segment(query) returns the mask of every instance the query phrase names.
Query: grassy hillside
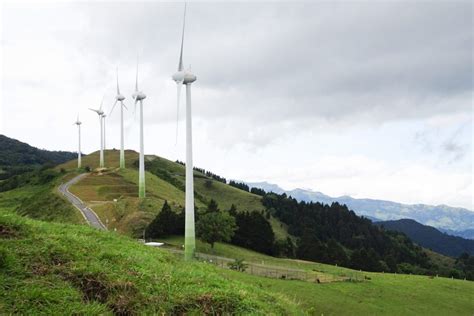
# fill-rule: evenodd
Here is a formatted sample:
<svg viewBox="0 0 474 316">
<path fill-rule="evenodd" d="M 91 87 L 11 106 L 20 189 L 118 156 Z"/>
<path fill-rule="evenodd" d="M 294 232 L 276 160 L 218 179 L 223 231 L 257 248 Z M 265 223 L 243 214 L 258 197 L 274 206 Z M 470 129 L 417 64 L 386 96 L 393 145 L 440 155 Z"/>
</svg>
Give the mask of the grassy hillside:
<svg viewBox="0 0 474 316">
<path fill-rule="evenodd" d="M 185 167 L 178 163 L 156 156 L 146 156 L 146 198 L 142 202 L 138 198 L 138 174 L 136 166 L 138 155 L 135 151 L 126 151 L 126 170 L 119 170 L 119 150 L 106 150 L 105 155 L 105 161 L 108 168 L 105 172 L 94 172 L 78 183 L 71 186 L 70 191 L 77 196 L 96 212 L 103 222 L 111 229 L 136 237 L 141 236 L 145 227 L 156 215 L 160 211 L 166 199 L 175 211 L 184 207 L 185 193 Z M 263 210 L 260 196 L 243 191 L 207 177 L 199 171 L 194 171 L 195 191 L 195 205 L 199 208 L 206 207 L 207 203 L 212 199 L 216 200 L 221 209 L 229 209 L 232 204 L 237 205 L 239 211 Z M 271 217 L 270 222 L 277 238 L 285 239 L 288 235 L 285 226 L 277 220 Z M 99 152 L 95 152 L 83 158 L 83 167 L 88 166 L 93 169 L 98 167 Z M 64 169 L 72 173 L 76 168 L 76 161 L 71 161 L 55 167 L 59 170 Z"/>
<path fill-rule="evenodd" d="M 343 314 L 360 315 L 374 314 L 399 315 L 473 315 L 474 282 L 438 278 L 404 275 L 364 273 L 368 280 L 362 282 L 338 282 L 323 284 L 258 277 L 215 267 L 204 263 L 185 263 L 177 256 L 169 254 L 164 250 L 146 247 L 127 237 L 111 232 L 98 231 L 86 226 L 49 223 L 22 218 L 12 214 L 6 208 L 0 208 L 0 310 L 5 313 L 32 314 L 57 314 L 59 310 L 64 314 L 176 314 L 284 314 L 339 315 Z"/>
<path fill-rule="evenodd" d="M 30 220 L 0 210 L 0 311 L 7 314 L 112 314 L 121 315 L 144 314 L 285 314 L 298 312 L 297 304 L 279 295 L 266 293 L 257 286 L 235 280 L 228 282 L 232 275 L 226 276 L 212 266 L 199 263 L 186 263 L 162 250 L 146 247 L 126 237 L 110 232 L 102 232 L 86 226 L 69 225 L 49 223 Z"/>
<path fill-rule="evenodd" d="M 104 150 L 104 160 L 107 167 L 112 168 L 119 168 L 119 150 Z M 99 168 L 99 150 L 88 155 L 82 157 L 82 166 L 84 167 L 88 166 L 92 169 Z M 134 162 L 138 159 L 138 153 L 132 150 L 125 150 L 125 160 L 127 168 L 132 167 Z M 63 168 L 67 170 L 75 170 L 77 167 L 77 159 L 73 159 L 57 166 L 56 169 Z"/>
<path fill-rule="evenodd" d="M 80 212 L 64 199 L 57 189 L 57 185 L 60 183 L 62 176 L 58 174 L 52 182 L 41 184 L 31 184 L 12 190 L 0 193 L 0 207 L 14 211 L 21 215 L 35 219 L 65 223 L 82 224 L 86 224 Z M 22 176 L 28 175 L 24 173 Z"/>
</svg>

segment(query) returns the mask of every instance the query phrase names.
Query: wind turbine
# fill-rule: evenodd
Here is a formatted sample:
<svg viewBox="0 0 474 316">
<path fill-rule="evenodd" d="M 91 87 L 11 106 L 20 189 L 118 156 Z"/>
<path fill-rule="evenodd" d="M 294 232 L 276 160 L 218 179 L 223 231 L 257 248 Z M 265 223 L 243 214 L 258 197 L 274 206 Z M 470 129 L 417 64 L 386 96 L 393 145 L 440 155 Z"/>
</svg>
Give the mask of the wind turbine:
<svg viewBox="0 0 474 316">
<path fill-rule="evenodd" d="M 121 130 L 120 135 L 121 139 L 120 158 L 120 168 L 123 169 L 125 168 L 124 144 L 124 137 L 123 116 L 123 108 L 127 109 L 123 102 L 125 98 L 120 92 L 118 78 L 118 66 L 117 69 L 117 91 L 116 100 L 109 115 L 109 117 L 112 113 L 117 103 L 120 102 L 120 106 L 121 112 L 120 111 L 121 117 Z"/>
<path fill-rule="evenodd" d="M 194 204 L 193 172 L 192 149 L 192 128 L 191 105 L 191 84 L 196 80 L 196 76 L 189 71 L 191 70 L 184 70 L 183 65 L 183 52 L 186 9 L 186 5 L 185 3 L 183 22 L 181 45 L 178 70 L 171 78 L 177 83 L 177 117 L 179 114 L 180 94 L 183 83 L 186 87 L 186 166 L 185 207 L 185 260 L 190 260 L 194 257 L 195 249 L 195 237 Z"/>
<path fill-rule="evenodd" d="M 106 125 L 105 123 L 107 115 L 105 113 L 101 115 L 103 122 L 103 147 L 105 151 L 106 149 Z"/>
<path fill-rule="evenodd" d="M 82 122 L 80 122 L 79 117 L 79 113 L 76 120 L 76 122 L 72 125 L 77 125 L 78 129 L 78 168 L 81 168 L 81 126 Z"/>
<path fill-rule="evenodd" d="M 135 101 L 135 109 L 136 111 L 136 106 L 139 101 L 140 103 L 140 144 L 139 167 L 139 198 L 145 198 L 145 177 L 144 154 L 144 145 L 143 122 L 143 100 L 147 97 L 144 93 L 138 89 L 138 59 L 137 57 L 136 80 L 135 91 L 132 97 Z"/>
<path fill-rule="evenodd" d="M 102 101 L 99 109 L 95 109 L 89 108 L 90 110 L 95 112 L 98 114 L 100 123 L 100 161 L 99 166 L 100 168 L 104 168 L 104 155 L 103 151 L 104 147 L 103 128 L 103 121 L 102 117 L 104 113 L 102 110 L 103 102 L 104 98 L 102 98 Z"/>
</svg>

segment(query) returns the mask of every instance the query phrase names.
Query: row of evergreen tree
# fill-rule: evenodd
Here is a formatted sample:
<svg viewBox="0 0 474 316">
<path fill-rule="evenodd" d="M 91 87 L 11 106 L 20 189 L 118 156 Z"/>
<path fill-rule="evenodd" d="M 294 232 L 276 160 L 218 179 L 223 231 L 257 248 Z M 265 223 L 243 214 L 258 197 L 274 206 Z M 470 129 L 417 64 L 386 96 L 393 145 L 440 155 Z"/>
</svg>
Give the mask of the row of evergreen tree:
<svg viewBox="0 0 474 316">
<path fill-rule="evenodd" d="M 275 236 L 272 227 L 261 211 L 246 211 L 238 212 L 236 207 L 233 204 L 230 209 L 221 211 L 217 203 L 212 199 L 205 210 L 196 210 L 195 216 L 197 237 L 213 246 L 215 242 L 227 242 L 263 253 L 278 255 L 293 255 L 294 251 L 294 245 L 290 239 L 275 244 Z M 172 235 L 184 235 L 185 216 L 184 209 L 172 210 L 169 204 L 166 201 L 161 211 L 145 229 L 145 238 L 152 239 L 160 238 Z"/>
<path fill-rule="evenodd" d="M 358 216 L 346 206 L 336 202 L 329 205 L 318 203 L 299 202 L 295 199 L 283 194 L 268 193 L 264 196 L 262 201 L 269 213 L 288 225 L 288 232 L 298 238 L 296 255 L 298 258 L 339 265 L 369 271 L 385 271 L 396 272 L 400 270 L 400 266 L 403 262 L 405 267 L 415 266 L 424 269 L 430 269 L 429 259 L 419 246 L 412 243 L 410 239 L 403 234 L 384 230 L 372 224 L 370 220 Z"/>
<path fill-rule="evenodd" d="M 230 180 L 228 184 L 231 186 L 232 186 L 241 190 L 252 193 L 258 195 L 263 196 L 267 193 L 262 189 L 254 187 L 250 188 L 246 183 L 242 182 L 234 181 L 235 180 Z"/>
<path fill-rule="evenodd" d="M 227 182 L 226 178 L 220 176 L 202 168 L 197 167 L 193 167 L 194 170 L 199 172 L 214 180 L 224 183 L 228 183 Z M 181 161 L 177 160 L 175 162 L 184 166 L 185 166 L 185 163 Z"/>
</svg>

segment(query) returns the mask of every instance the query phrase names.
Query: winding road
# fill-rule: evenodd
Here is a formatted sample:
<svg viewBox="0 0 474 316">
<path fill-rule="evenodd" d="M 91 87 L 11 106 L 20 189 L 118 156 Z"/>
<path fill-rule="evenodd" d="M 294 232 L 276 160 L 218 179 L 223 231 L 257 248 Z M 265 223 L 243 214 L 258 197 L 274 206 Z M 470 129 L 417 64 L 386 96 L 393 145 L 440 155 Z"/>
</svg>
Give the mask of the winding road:
<svg viewBox="0 0 474 316">
<path fill-rule="evenodd" d="M 65 183 L 62 183 L 59 187 L 59 191 L 80 211 L 86 221 L 93 227 L 102 230 L 107 230 L 106 226 L 102 222 L 94 211 L 88 207 L 86 205 L 83 201 L 69 191 L 69 187 L 73 184 L 75 184 L 88 175 L 89 174 L 85 173 L 77 176 Z"/>
</svg>

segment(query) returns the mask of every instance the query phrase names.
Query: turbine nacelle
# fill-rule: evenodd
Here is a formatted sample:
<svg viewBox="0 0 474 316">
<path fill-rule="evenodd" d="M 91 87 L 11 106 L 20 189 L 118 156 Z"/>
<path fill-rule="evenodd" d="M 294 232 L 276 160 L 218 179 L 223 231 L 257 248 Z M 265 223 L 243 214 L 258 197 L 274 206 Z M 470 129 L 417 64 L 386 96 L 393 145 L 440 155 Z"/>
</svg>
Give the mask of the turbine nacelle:
<svg viewBox="0 0 474 316">
<path fill-rule="evenodd" d="M 105 113 L 100 109 L 97 109 L 99 110 L 95 109 L 89 108 L 90 110 L 95 112 L 100 116 L 101 116 Z"/>
<path fill-rule="evenodd" d="M 146 97 L 146 96 L 143 92 L 139 91 L 136 91 L 132 96 L 133 99 L 137 102 L 137 101 L 141 101 L 145 99 Z"/>
<path fill-rule="evenodd" d="M 176 83 L 180 83 L 181 82 L 184 84 L 189 84 L 195 81 L 196 81 L 197 77 L 189 71 L 177 71 L 172 77 L 172 78 Z"/>
<path fill-rule="evenodd" d="M 81 125 L 82 123 L 83 122 L 77 121 L 73 124 L 77 125 Z"/>
<path fill-rule="evenodd" d="M 125 96 L 123 96 L 123 95 L 119 93 L 120 94 L 117 94 L 115 98 L 116 100 L 121 102 L 121 101 L 125 100 Z"/>
</svg>

